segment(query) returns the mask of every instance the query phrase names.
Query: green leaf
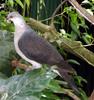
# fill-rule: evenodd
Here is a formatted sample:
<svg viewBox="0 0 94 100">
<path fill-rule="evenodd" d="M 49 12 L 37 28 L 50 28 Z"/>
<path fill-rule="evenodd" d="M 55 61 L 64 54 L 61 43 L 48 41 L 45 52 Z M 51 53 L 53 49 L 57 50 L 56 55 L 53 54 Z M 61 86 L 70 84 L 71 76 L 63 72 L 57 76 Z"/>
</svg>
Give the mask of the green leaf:
<svg viewBox="0 0 94 100">
<path fill-rule="evenodd" d="M 30 0 L 25 0 L 26 3 L 28 8 L 30 7 Z"/>
<path fill-rule="evenodd" d="M 12 0 L 8 0 L 9 6 L 10 4 L 12 8 L 14 5 L 14 1 Z"/>
<path fill-rule="evenodd" d="M 62 89 L 59 84 L 58 81 L 54 80 L 52 80 L 49 85 L 50 86 L 48 86 L 50 90 L 51 90 L 55 93 L 57 93 Z"/>
<path fill-rule="evenodd" d="M 81 64 L 77 61 L 73 59 L 69 59 L 68 62 L 79 65 Z"/>
<path fill-rule="evenodd" d="M 87 83 L 87 81 L 83 78 L 80 76 L 75 76 L 75 80 L 76 80 L 78 85 L 81 86 L 83 85 L 81 84 L 82 82 Z"/>
<path fill-rule="evenodd" d="M 23 9 L 24 7 L 24 6 L 22 2 L 20 1 L 22 0 L 15 0 L 17 4 L 19 4 Z"/>
<path fill-rule="evenodd" d="M 44 90 L 40 99 L 41 100 L 62 100 L 60 99 L 62 98 L 58 97 L 59 96 L 50 91 L 46 89 L 45 92 Z"/>
<path fill-rule="evenodd" d="M 70 24 L 72 29 L 74 32 L 74 34 L 78 35 L 79 36 L 80 36 L 80 32 L 78 28 L 77 24 L 75 24 L 71 22 Z"/>
<path fill-rule="evenodd" d="M 81 93 L 80 91 L 81 100 L 88 100 L 88 98 L 85 92 L 81 89 L 80 88 Z"/>
</svg>

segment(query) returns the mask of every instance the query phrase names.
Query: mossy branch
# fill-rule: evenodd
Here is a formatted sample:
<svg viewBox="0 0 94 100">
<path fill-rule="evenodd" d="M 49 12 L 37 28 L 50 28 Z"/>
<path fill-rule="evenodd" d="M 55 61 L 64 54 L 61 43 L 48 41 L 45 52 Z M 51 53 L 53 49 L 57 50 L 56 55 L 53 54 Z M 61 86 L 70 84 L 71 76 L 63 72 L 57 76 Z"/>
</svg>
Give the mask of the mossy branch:
<svg viewBox="0 0 94 100">
<path fill-rule="evenodd" d="M 75 55 L 76 56 L 77 56 L 82 59 L 84 60 L 91 65 L 94 66 L 94 53 L 84 47 L 80 41 L 74 41 L 68 38 L 62 37 L 62 39 L 60 41 L 61 41 L 59 45 L 68 52 L 69 52 Z M 42 32 L 46 33 L 47 32 L 51 34 L 52 35 L 54 36 L 52 37 L 50 38 L 53 38 L 58 39 L 59 41 L 58 35 L 58 33 L 54 27 L 46 25 L 40 22 L 35 20 L 36 19 L 31 18 L 27 21 L 31 27 Z"/>
</svg>

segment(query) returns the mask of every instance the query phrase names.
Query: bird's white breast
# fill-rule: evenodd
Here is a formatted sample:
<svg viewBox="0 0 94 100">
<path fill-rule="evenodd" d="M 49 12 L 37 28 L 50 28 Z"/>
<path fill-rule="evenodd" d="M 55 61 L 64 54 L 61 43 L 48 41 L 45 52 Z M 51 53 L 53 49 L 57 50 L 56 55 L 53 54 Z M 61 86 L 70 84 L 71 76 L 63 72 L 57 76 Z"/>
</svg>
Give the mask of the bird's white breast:
<svg viewBox="0 0 94 100">
<path fill-rule="evenodd" d="M 20 31 L 20 33 L 18 32 L 14 34 L 14 45 L 17 53 L 25 60 L 31 64 L 32 64 L 32 66 L 33 68 L 31 69 L 36 69 L 41 67 L 41 64 L 36 62 L 37 61 L 31 60 L 24 55 L 19 48 L 18 43 L 19 40 L 23 34 L 22 35 Z"/>
</svg>

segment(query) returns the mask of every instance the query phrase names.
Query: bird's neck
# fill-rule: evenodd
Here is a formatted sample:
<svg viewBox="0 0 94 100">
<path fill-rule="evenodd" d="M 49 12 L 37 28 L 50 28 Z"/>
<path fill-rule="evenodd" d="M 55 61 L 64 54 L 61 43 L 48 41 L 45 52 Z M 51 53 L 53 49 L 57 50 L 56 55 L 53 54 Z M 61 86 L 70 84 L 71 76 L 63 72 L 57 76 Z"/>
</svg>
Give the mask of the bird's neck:
<svg viewBox="0 0 94 100">
<path fill-rule="evenodd" d="M 24 32 L 27 27 L 27 24 L 26 23 L 23 19 L 17 18 L 14 20 L 13 21 L 13 22 L 15 26 L 15 32 L 19 32 L 17 33 L 21 32 Z"/>
</svg>

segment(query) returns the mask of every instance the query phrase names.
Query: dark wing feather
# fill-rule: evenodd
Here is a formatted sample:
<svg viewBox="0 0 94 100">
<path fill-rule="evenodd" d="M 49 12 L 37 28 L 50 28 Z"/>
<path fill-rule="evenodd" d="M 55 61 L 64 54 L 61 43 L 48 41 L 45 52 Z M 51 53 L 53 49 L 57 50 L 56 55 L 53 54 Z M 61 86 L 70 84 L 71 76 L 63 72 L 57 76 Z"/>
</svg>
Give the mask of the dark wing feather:
<svg viewBox="0 0 94 100">
<path fill-rule="evenodd" d="M 30 30 L 29 32 L 25 32 L 21 38 L 20 39 L 18 43 L 18 45 L 20 49 L 25 55 L 27 57 L 32 60 L 34 60 L 40 63 L 49 64 L 49 65 L 53 65 L 57 64 L 63 60 L 63 58 L 61 56 L 53 46 L 48 42 L 41 37 L 37 35 L 34 31 Z"/>
</svg>

